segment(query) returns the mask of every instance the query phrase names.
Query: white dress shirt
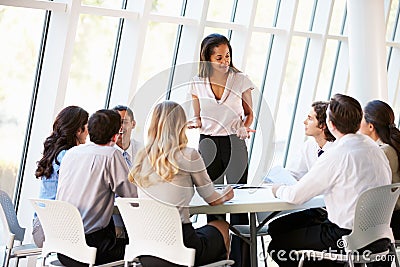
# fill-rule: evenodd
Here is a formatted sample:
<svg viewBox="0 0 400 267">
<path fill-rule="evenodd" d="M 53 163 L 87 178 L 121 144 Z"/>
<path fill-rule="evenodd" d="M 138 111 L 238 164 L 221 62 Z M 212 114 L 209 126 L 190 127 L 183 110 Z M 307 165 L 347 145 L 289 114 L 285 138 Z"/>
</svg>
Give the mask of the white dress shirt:
<svg viewBox="0 0 400 267">
<path fill-rule="evenodd" d="M 133 138 L 131 138 L 129 147 L 125 150 L 124 150 L 121 148 L 116 144 L 113 146 L 122 153 L 126 152 L 130 156 L 130 160 L 132 164 L 133 163 L 136 155 L 139 149 L 143 148 L 143 144 L 141 142 L 137 141 Z M 128 166 L 129 168 L 132 166 Z"/>
<path fill-rule="evenodd" d="M 292 168 L 288 168 L 289 171 L 294 178 L 298 180 L 304 176 L 311 168 L 314 165 L 318 158 L 318 152 L 320 148 L 318 144 L 315 140 L 316 139 L 312 137 L 307 140 L 302 147 L 300 159 L 296 167 Z M 321 148 L 325 152 L 332 148 L 333 147 L 335 143 L 333 142 L 326 142 L 326 144 Z M 320 155 L 323 156 L 324 154 Z"/>
<path fill-rule="evenodd" d="M 348 134 L 335 141 L 335 146 L 318 159 L 308 173 L 294 185 L 290 186 L 280 186 L 276 193 L 277 197 L 294 204 L 301 204 L 318 195 L 324 195 L 324 199 L 328 213 L 328 219 L 340 227 L 352 230 L 356 202 L 360 194 L 367 189 L 391 183 L 391 172 L 388 160 L 383 152 L 375 142 L 370 138 L 361 134 Z"/>
<path fill-rule="evenodd" d="M 122 197 L 137 197 L 137 187 L 128 181 L 128 168 L 122 154 L 113 147 L 97 145 L 93 143 L 88 143 L 82 145 L 76 146 L 68 150 L 64 157 L 60 167 L 58 189 L 56 199 L 66 201 L 76 206 L 81 214 L 84 226 L 85 234 L 91 233 L 104 228 L 108 226 L 113 212 L 114 207 L 115 193 Z"/>
</svg>

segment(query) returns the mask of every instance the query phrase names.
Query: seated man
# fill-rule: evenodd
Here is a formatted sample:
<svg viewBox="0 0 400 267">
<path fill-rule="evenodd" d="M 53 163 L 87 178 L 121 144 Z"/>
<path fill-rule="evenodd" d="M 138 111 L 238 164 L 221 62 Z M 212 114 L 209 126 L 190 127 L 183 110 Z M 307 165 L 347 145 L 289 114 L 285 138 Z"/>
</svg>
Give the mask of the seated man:
<svg viewBox="0 0 400 267">
<path fill-rule="evenodd" d="M 135 129 L 136 123 L 133 112 L 129 107 L 122 105 L 117 105 L 112 109 L 119 113 L 121 117 L 121 127 L 119 136 L 114 147 L 121 152 L 124 158 L 129 169 L 131 169 L 135 157 L 138 150 L 142 148 L 143 144 L 136 140 L 131 136 L 134 129 Z M 120 215 L 114 213 L 113 218 L 115 226 L 117 238 L 123 238 L 126 236 L 126 232 L 124 224 Z"/>
<path fill-rule="evenodd" d="M 310 112 L 304 122 L 305 128 L 305 135 L 313 138 L 308 139 L 304 144 L 301 153 L 300 161 L 298 163 L 295 168 L 288 168 L 289 171 L 294 178 L 298 180 L 304 176 L 311 168 L 318 158 L 324 152 L 331 148 L 335 139 L 335 138 L 330 132 L 326 124 L 326 110 L 328 106 L 329 102 L 321 101 L 317 101 L 312 103 Z"/>
<path fill-rule="evenodd" d="M 132 131 L 135 129 L 136 123 L 133 112 L 129 107 L 121 105 L 117 105 L 112 109 L 119 113 L 121 117 L 121 125 L 120 134 L 117 141 L 116 140 L 115 148 L 120 151 L 123 155 L 129 168 L 131 168 L 135 158 L 136 154 L 139 149 L 143 148 L 143 144 L 132 137 Z"/>
<path fill-rule="evenodd" d="M 60 168 L 58 190 L 56 199 L 66 201 L 77 207 L 81 214 L 84 226 L 86 241 L 88 245 L 97 248 L 96 265 L 123 259 L 126 242 L 122 239 L 117 239 L 112 216 L 114 205 L 115 194 L 124 197 L 137 197 L 137 188 L 127 180 L 129 170 L 121 153 L 113 147 L 118 137 L 121 124 L 121 116 L 114 110 L 99 110 L 90 117 L 88 123 L 88 129 L 91 143 L 75 147 L 69 150 L 64 157 Z M 67 266 L 87 266 L 62 255 L 58 255 L 60 262 Z"/>
<path fill-rule="evenodd" d="M 288 167 L 287 169 L 291 175 L 297 180 L 300 180 L 311 168 L 322 154 L 334 146 L 335 137 L 330 132 L 326 123 L 326 112 L 329 102 L 325 101 L 317 101 L 312 103 L 310 112 L 304 122 L 305 128 L 305 135 L 313 138 L 309 138 L 303 145 L 300 159 L 295 167 L 293 168 Z M 322 218 L 327 218 L 326 210 L 322 208 L 315 208 L 312 212 Z M 259 218 L 263 219 L 270 215 L 273 212 L 263 212 Z M 293 212 L 293 210 L 280 212 L 279 215 L 287 214 Z M 276 176 L 279 179 L 283 176 Z M 279 184 L 279 180 L 275 182 Z M 292 182 L 295 182 L 294 178 Z"/>
<path fill-rule="evenodd" d="M 310 138 L 303 144 L 299 161 L 297 162 L 295 166 L 290 166 L 283 169 L 282 167 L 278 166 L 273 167 L 268 175 L 264 179 L 265 182 L 270 183 L 274 183 L 291 184 L 302 178 L 311 168 L 320 156 L 334 145 L 335 137 L 330 132 L 326 123 L 326 110 L 329 104 L 327 101 L 317 101 L 311 104 L 311 109 L 304 122 L 305 128 L 305 135 L 314 138 Z"/>
<path fill-rule="evenodd" d="M 315 209 L 296 212 L 279 218 L 269 223 L 269 233 L 272 239 L 268 248 L 269 253 L 279 266 L 298 266 L 292 250 L 309 249 L 331 251 L 340 251 L 340 238 L 350 233 L 352 229 L 356 203 L 361 193 L 370 188 L 390 184 L 391 180 L 390 168 L 385 155 L 377 145 L 371 140 L 362 135 L 356 133 L 359 129 L 362 117 L 362 110 L 358 101 L 351 97 L 337 94 L 331 99 L 327 112 L 327 124 L 330 131 L 336 138 L 336 144 L 320 158 L 316 162 L 310 170 L 295 184 L 290 186 L 274 185 L 271 190 L 275 196 L 288 202 L 296 204 L 301 204 L 318 195 L 323 194 L 328 215 L 326 219 L 315 213 Z M 388 243 L 385 239 L 380 248 L 376 248 L 379 252 L 387 249 Z M 306 265 L 322 266 L 321 261 L 316 261 Z M 334 266 L 334 262 L 326 262 Z"/>
</svg>

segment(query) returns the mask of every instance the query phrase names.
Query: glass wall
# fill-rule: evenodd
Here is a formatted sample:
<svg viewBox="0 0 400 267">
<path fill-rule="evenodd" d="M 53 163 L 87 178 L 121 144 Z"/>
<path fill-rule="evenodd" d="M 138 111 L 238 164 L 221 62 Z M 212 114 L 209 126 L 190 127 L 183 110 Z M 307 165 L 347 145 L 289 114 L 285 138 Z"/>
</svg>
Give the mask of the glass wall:
<svg viewBox="0 0 400 267">
<path fill-rule="evenodd" d="M 16 178 L 20 169 L 21 159 L 23 152 L 32 96 L 34 88 L 35 74 L 38 62 L 38 54 L 41 41 L 45 11 L 16 7 L 0 6 L 0 30 L 2 42 L 0 42 L 0 68 L 1 72 L 0 79 L 0 146 L 3 150 L 0 154 L 0 188 L 12 196 L 14 192 Z M 31 180 L 34 175 L 30 175 Z"/>
</svg>

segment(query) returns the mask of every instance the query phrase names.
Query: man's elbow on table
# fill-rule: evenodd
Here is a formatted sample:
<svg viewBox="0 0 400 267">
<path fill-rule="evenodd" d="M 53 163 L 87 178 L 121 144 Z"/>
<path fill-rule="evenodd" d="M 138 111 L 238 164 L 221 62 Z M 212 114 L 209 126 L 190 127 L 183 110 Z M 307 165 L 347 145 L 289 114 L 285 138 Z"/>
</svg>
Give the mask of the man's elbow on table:
<svg viewBox="0 0 400 267">
<path fill-rule="evenodd" d="M 301 198 L 300 199 L 296 192 L 293 188 L 293 186 L 278 185 L 274 185 L 272 189 L 273 194 L 275 197 L 285 201 L 291 204 L 298 205 L 300 205 L 307 201 Z"/>
</svg>

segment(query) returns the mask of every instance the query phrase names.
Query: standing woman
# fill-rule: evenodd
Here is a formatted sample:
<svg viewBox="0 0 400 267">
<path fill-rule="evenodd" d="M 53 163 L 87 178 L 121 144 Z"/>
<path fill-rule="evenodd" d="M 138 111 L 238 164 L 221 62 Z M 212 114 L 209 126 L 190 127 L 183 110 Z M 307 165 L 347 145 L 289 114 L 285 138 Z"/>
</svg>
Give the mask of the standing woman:
<svg viewBox="0 0 400 267">
<path fill-rule="evenodd" d="M 218 205 L 233 198 L 233 190 L 229 187 L 221 194 L 214 190 L 214 186 L 206 171 L 204 163 L 197 149 L 187 148 L 186 126 L 187 120 L 183 108 L 177 103 L 170 101 L 165 101 L 155 106 L 148 132 L 148 140 L 144 149 L 140 150 L 135 158 L 135 162 L 129 176 L 129 180 L 138 186 L 138 196 L 142 198 L 152 198 L 177 207 L 181 216 L 184 246 L 196 249 L 195 260 L 195 266 L 203 265 L 220 260 L 226 259 L 229 249 L 229 226 L 226 221 L 216 220 L 198 229 L 194 229 L 190 221 L 189 204 L 194 194 L 194 188 L 205 201 L 211 205 Z M 143 266 L 155 266 L 159 267 L 172 266 L 168 262 L 152 257 L 141 257 L 140 260 Z"/>
<path fill-rule="evenodd" d="M 40 179 L 40 189 L 39 198 L 44 199 L 50 199 L 54 200 L 56 196 L 58 184 L 58 174 L 61 162 L 67 150 L 73 147 L 86 142 L 86 138 L 88 134 L 87 124 L 88 122 L 88 112 L 77 106 L 68 106 L 59 112 L 53 124 L 53 130 L 50 136 L 45 139 L 44 146 L 43 157 L 37 164 L 37 168 L 35 174 L 36 178 Z M 33 231 L 32 233 L 35 244 L 39 247 L 43 247 L 43 242 L 45 238 L 42 227 L 35 213 L 33 224 Z"/>
<path fill-rule="evenodd" d="M 361 123 L 360 130 L 361 133 L 369 136 L 377 143 L 387 156 L 392 173 L 392 183 L 400 183 L 400 132 L 394 122 L 395 117 L 392 108 L 385 102 L 378 100 L 374 100 L 369 102 L 368 102 L 364 109 L 364 115 Z M 400 198 L 396 204 L 394 212 L 392 216 L 391 226 L 395 239 L 400 239 Z"/>
<path fill-rule="evenodd" d="M 238 183 L 243 184 L 247 183 L 248 169 L 248 154 L 245 139 L 249 138 L 251 132 L 256 132 L 249 128 L 253 121 L 252 100 L 251 91 L 255 86 L 247 76 L 234 67 L 232 60 L 232 48 L 227 38 L 219 34 L 211 34 L 202 40 L 200 53 L 199 74 L 192 79 L 190 91 L 192 95 L 194 114 L 195 118 L 189 128 L 200 128 L 199 150 L 205 162 L 209 176 L 215 183 L 220 184 L 224 183 L 224 175 L 228 184 Z M 235 262 L 235 266 L 250 266 L 249 261 L 241 263 L 241 259 L 248 258 L 249 246 L 238 237 L 233 236 L 231 257 Z M 248 224 L 248 214 L 239 214 L 231 216 L 231 224 Z M 209 216 L 208 220 L 213 220 Z"/>
</svg>

